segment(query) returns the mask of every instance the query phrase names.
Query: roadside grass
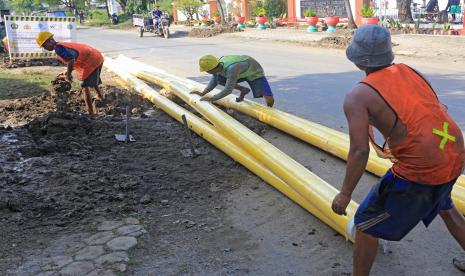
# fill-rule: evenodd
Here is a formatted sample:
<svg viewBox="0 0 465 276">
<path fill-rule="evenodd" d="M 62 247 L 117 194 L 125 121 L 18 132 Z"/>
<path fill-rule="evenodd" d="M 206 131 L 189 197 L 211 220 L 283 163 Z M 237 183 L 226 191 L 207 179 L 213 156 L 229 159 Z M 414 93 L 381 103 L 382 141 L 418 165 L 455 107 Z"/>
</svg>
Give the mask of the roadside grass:
<svg viewBox="0 0 465 276">
<path fill-rule="evenodd" d="M 30 67 L 28 68 L 18 68 L 14 70 L 8 69 L 0 69 L 0 100 L 13 99 L 17 99 L 39 95 L 50 90 L 52 86 L 51 82 L 63 68 L 53 68 L 53 70 L 49 70 L 49 67 Z M 74 80 L 72 89 L 78 89 L 79 83 Z"/>
</svg>

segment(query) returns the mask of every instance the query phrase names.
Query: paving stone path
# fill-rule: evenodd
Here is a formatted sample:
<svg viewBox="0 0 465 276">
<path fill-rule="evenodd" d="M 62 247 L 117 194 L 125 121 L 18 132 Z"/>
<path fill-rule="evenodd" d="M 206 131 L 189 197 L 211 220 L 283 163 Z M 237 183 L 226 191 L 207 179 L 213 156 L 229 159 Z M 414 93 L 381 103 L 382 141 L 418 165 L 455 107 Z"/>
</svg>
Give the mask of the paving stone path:
<svg viewBox="0 0 465 276">
<path fill-rule="evenodd" d="M 12 275 L 57 276 L 79 276 L 83 275 L 92 276 L 106 276 L 117 275 L 126 271 L 129 260 L 128 251 L 137 245 L 137 238 L 146 233 L 146 231 L 140 223 L 138 219 L 132 218 L 127 218 L 121 221 L 103 221 L 97 227 L 97 232 L 91 233 L 81 233 L 65 236 L 58 239 L 46 249 L 42 251 L 39 255 L 35 254 L 28 257 L 18 268 L 8 271 Z"/>
</svg>

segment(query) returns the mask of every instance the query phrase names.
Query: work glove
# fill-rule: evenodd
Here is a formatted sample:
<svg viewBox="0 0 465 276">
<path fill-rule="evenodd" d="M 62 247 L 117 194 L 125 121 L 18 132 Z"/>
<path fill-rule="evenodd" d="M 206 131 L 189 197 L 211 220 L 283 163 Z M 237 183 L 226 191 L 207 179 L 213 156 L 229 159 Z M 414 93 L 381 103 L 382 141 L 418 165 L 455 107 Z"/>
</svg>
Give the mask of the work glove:
<svg viewBox="0 0 465 276">
<path fill-rule="evenodd" d="M 212 102 L 215 100 L 211 98 L 206 96 L 204 96 L 199 100 L 202 101 Z"/>
<path fill-rule="evenodd" d="M 202 96 L 206 94 L 207 93 L 201 92 L 200 91 L 196 89 L 192 89 L 190 93 L 191 94 Z"/>
</svg>

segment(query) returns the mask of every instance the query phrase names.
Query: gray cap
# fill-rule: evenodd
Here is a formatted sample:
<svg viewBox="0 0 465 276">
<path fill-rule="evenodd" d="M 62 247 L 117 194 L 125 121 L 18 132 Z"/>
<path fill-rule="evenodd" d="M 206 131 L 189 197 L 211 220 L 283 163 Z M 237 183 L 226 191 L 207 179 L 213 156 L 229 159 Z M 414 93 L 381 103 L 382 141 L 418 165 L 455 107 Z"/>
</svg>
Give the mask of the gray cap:
<svg viewBox="0 0 465 276">
<path fill-rule="evenodd" d="M 385 28 L 375 25 L 367 25 L 361 27 L 355 31 L 352 41 L 346 50 L 346 55 L 349 60 L 355 64 L 370 67 L 379 67 L 388 65 L 392 63 L 394 59 L 394 55 L 392 49 L 391 37 L 389 31 Z"/>
</svg>

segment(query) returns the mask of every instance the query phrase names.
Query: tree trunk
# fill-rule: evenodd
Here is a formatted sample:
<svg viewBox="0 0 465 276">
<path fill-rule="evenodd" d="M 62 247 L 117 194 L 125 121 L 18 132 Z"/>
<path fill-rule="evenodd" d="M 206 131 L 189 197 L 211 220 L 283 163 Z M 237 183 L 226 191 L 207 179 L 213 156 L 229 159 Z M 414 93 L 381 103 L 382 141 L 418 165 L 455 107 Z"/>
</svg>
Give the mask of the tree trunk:
<svg viewBox="0 0 465 276">
<path fill-rule="evenodd" d="M 117 0 L 118 3 L 122 10 L 122 13 L 126 13 L 126 6 L 127 0 Z"/>
<path fill-rule="evenodd" d="M 402 23 L 412 23 L 413 21 L 411 10 L 411 4 L 412 0 L 397 0 L 397 4 L 399 20 Z"/>
<path fill-rule="evenodd" d="M 111 18 L 110 10 L 109 9 L 108 0 L 105 0 L 105 3 L 107 14 L 108 17 Z"/>
<path fill-rule="evenodd" d="M 351 29 L 356 29 L 357 27 L 357 25 L 355 23 L 350 3 L 350 0 L 344 0 L 345 8 L 346 12 L 348 16 L 348 27 Z"/>
<path fill-rule="evenodd" d="M 222 5 L 221 0 L 217 0 L 218 9 L 219 11 L 222 23 L 223 24 L 225 24 L 226 23 L 225 18 L 224 11 Z"/>
</svg>

